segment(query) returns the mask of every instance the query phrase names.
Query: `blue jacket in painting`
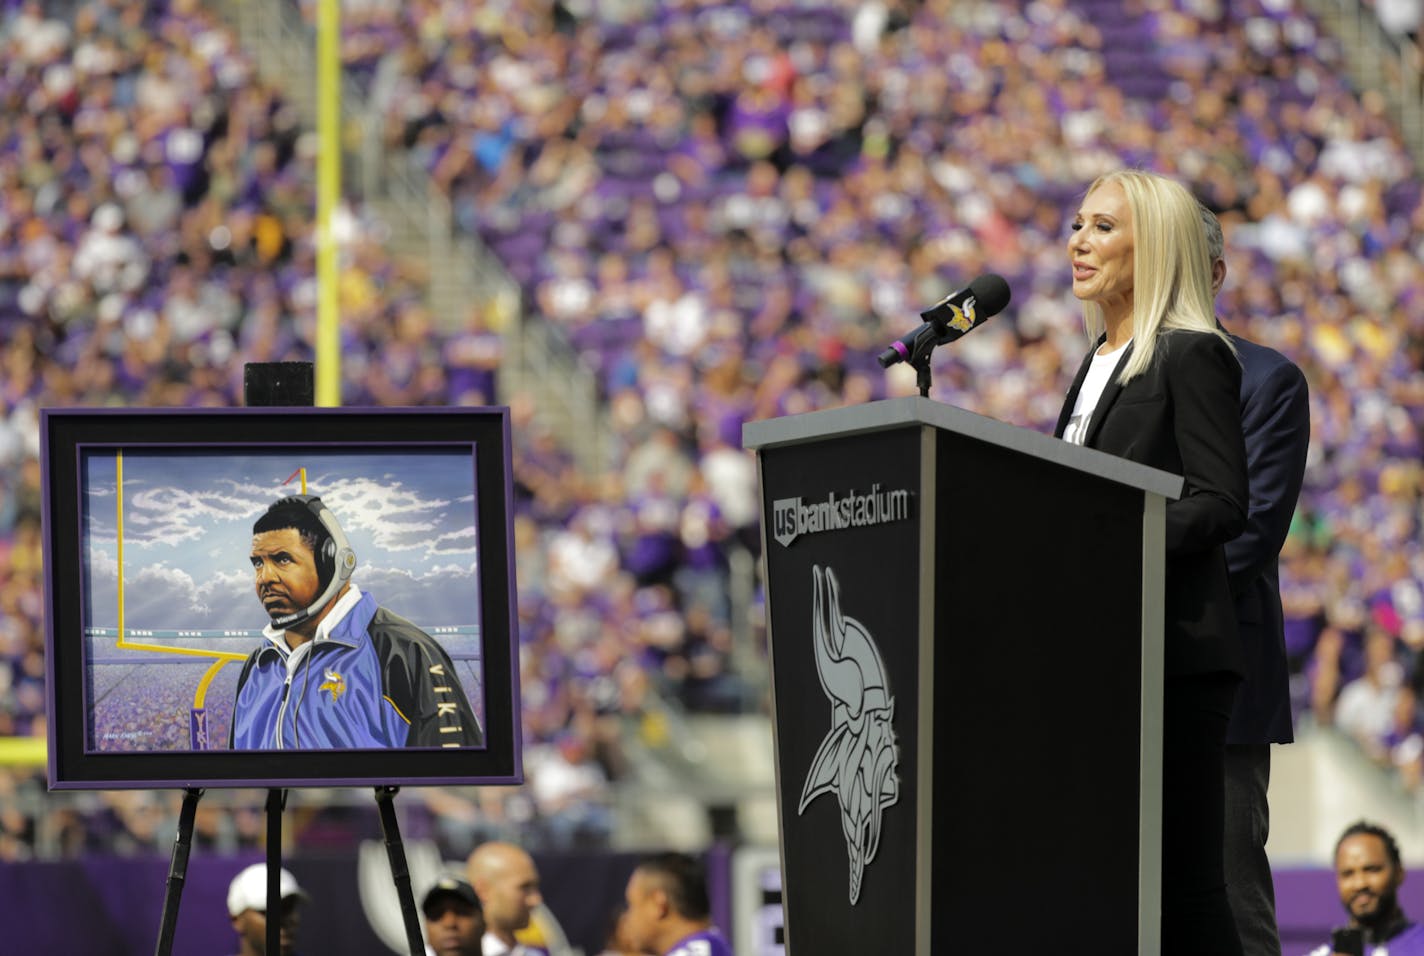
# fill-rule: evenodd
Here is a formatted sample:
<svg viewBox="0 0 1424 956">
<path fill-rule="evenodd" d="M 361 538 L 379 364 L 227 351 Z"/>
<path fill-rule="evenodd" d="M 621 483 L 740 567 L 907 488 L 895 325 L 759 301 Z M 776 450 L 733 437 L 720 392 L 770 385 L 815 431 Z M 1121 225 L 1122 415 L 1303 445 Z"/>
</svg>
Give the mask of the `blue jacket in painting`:
<svg viewBox="0 0 1424 956">
<path fill-rule="evenodd" d="M 483 746 L 483 733 L 444 648 L 414 624 L 378 606 L 374 598 L 352 585 L 320 626 L 314 639 L 290 650 L 283 631 L 265 630 L 266 643 L 248 657 L 239 678 L 229 741 L 231 749 L 289 749 Z"/>
</svg>

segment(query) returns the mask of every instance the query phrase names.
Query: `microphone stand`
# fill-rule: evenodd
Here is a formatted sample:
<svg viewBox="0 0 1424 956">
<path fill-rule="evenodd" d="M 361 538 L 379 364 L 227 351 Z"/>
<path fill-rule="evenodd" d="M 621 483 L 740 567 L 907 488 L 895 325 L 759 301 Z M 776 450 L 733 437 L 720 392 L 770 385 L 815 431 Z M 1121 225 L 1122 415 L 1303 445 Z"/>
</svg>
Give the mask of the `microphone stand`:
<svg viewBox="0 0 1424 956">
<path fill-rule="evenodd" d="M 945 333 L 945 322 L 938 318 L 932 318 L 929 325 L 917 336 L 909 356 L 906 360 L 916 371 L 919 396 L 928 398 L 931 384 L 930 359 L 934 349 L 939 343 L 941 338 Z"/>
<path fill-rule="evenodd" d="M 916 371 L 918 388 L 920 396 L 928 398 L 931 382 L 931 377 L 928 350 L 922 357 L 911 362 Z"/>
</svg>

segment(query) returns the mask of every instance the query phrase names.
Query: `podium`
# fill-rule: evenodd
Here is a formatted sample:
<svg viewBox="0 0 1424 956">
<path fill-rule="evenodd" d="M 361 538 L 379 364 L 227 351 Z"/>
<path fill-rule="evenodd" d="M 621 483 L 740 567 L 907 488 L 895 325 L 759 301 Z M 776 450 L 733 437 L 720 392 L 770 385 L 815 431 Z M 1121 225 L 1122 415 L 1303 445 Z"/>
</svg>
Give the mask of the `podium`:
<svg viewBox="0 0 1424 956">
<path fill-rule="evenodd" d="M 1101 952 L 1154 954 L 1159 948 L 1160 894 L 1162 619 L 1166 502 L 1182 492 L 1176 476 L 916 396 L 745 424 L 743 445 L 756 451 L 761 490 L 786 941 L 789 956 L 879 953 Z"/>
</svg>

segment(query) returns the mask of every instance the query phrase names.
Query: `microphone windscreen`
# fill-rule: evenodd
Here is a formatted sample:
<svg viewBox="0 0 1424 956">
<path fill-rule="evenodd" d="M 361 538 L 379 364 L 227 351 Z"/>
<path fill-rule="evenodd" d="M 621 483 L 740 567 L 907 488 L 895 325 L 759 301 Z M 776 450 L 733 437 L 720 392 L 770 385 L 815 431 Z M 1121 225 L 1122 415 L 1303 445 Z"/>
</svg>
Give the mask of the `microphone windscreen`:
<svg viewBox="0 0 1424 956">
<path fill-rule="evenodd" d="M 981 321 L 1002 311 L 1010 301 L 1011 291 L 1005 279 L 995 274 L 985 274 L 974 279 L 969 288 L 975 299 L 975 309 Z"/>
</svg>

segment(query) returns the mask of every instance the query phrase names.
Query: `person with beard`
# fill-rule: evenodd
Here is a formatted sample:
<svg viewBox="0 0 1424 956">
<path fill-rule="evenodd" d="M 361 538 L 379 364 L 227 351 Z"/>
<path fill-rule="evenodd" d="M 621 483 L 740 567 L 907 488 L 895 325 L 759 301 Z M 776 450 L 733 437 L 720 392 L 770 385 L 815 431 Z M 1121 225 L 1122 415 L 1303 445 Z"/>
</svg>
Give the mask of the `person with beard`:
<svg viewBox="0 0 1424 956">
<path fill-rule="evenodd" d="M 270 618 L 262 644 L 248 656 L 239 675 L 229 740 L 230 749 L 458 747 L 483 745 L 483 733 L 445 650 L 420 628 L 383 607 L 350 580 L 357 558 L 335 517 L 317 496 L 295 495 L 276 500 L 254 523 L 250 557 L 257 595 Z"/>
<path fill-rule="evenodd" d="M 1393 836 L 1382 827 L 1361 821 L 1347 828 L 1337 842 L 1335 857 L 1336 880 L 1342 903 L 1349 917 L 1348 929 L 1335 931 L 1333 944 L 1323 945 L 1311 951 L 1310 956 L 1424 956 L 1424 926 L 1407 920 L 1398 901 L 1398 890 L 1405 877 L 1398 846 Z M 1356 936 L 1356 945 L 1345 942 L 1352 936 Z"/>
</svg>

